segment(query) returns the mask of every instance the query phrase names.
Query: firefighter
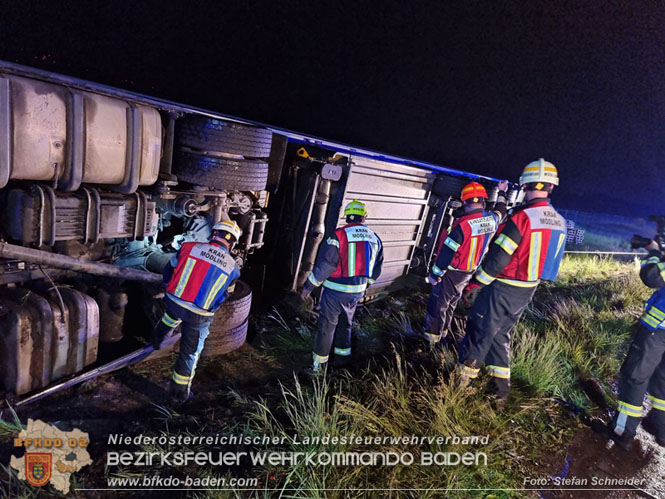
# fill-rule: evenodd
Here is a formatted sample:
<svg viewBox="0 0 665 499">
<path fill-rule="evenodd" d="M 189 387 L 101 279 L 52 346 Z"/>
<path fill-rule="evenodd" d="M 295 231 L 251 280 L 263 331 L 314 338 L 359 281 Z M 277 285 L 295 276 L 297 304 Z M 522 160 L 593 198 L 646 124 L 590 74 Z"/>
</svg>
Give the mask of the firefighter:
<svg viewBox="0 0 665 499">
<path fill-rule="evenodd" d="M 499 191 L 493 212 L 485 211 L 485 201 L 488 196 L 484 187 L 479 183 L 471 182 L 462 189 L 461 196 L 464 214 L 456 220 L 448 230 L 442 231 L 439 241 L 437 257 L 426 280 L 433 286 L 428 300 L 424 334 L 430 345 L 434 346 L 447 335 L 456 305 L 486 251 L 489 243 L 506 213 L 506 197 L 507 181 L 503 181 L 499 183 Z"/>
<path fill-rule="evenodd" d="M 308 277 L 301 291 L 301 296 L 304 300 L 315 288 L 322 285 L 323 289 L 320 301 L 320 313 L 313 355 L 313 372 L 319 372 L 327 363 L 334 340 L 334 357 L 336 365 L 343 367 L 349 365 L 351 358 L 351 340 L 352 320 L 358 303 L 365 291 L 381 274 L 383 259 L 383 245 L 377 234 L 364 224 L 367 214 L 365 203 L 353 200 L 346 205 L 344 212 L 347 224 L 334 232 L 323 244 L 313 270 Z"/>
<path fill-rule="evenodd" d="M 659 445 L 665 446 L 665 256 L 657 242 L 653 241 L 646 247 L 649 251 L 646 259 L 642 261 L 640 277 L 647 286 L 657 289 L 647 302 L 644 313 L 638 323 L 638 332 L 634 338 L 620 371 L 618 409 L 611 424 L 610 435 L 622 449 L 630 450 L 642 416 L 644 397 L 647 390 L 651 405 L 651 409 L 642 423 L 644 429 L 654 435 Z"/>
<path fill-rule="evenodd" d="M 242 233 L 235 221 L 222 221 L 214 225 L 209 243 L 186 242 L 171 260 L 164 270 L 164 281 L 166 289 L 166 310 L 162 318 L 154 327 L 151 339 L 153 347 L 159 349 L 164 338 L 182 323 L 179 355 L 175 363 L 169 390 L 171 397 L 178 402 L 184 402 L 190 398 L 190 388 L 197 363 L 216 311 L 235 287 L 234 282 L 241 275 L 234 259 L 230 252 Z"/>
<path fill-rule="evenodd" d="M 459 357 L 461 374 L 460 380 L 463 387 L 478 376 L 481 364 L 485 364 L 491 379 L 488 392 L 495 396 L 495 406 L 502 409 L 507 400 L 510 388 L 510 346 L 512 330 L 532 298 L 540 280 L 555 280 L 563 256 L 566 234 L 565 220 L 557 213 L 550 203 L 549 196 L 559 181 L 556 167 L 542 158 L 525 166 L 519 181 L 525 192 L 525 203 L 515 209 L 505 222 L 501 224 L 487 254 L 463 294 L 464 301 L 473 304 L 469 312 L 465 336 L 461 344 Z"/>
</svg>

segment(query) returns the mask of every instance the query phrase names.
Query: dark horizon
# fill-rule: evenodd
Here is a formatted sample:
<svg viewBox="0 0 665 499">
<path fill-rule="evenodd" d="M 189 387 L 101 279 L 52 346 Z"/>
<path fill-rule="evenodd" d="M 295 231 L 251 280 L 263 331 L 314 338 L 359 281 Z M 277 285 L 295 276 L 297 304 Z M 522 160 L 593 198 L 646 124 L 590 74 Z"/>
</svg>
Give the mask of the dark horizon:
<svg viewBox="0 0 665 499">
<path fill-rule="evenodd" d="M 312 9 L 304 2 L 292 0 L 279 3 L 243 2 L 222 7 L 212 1 L 194 11 L 185 6 L 143 2 L 135 5 L 87 3 L 85 10 L 78 5 L 33 2 L 4 8 L 7 15 L 0 19 L 0 59 L 70 75 L 357 146 L 484 175 L 516 181 L 527 162 L 543 157 L 558 166 L 562 183 L 552 196 L 557 207 L 640 216 L 665 212 L 662 183 L 658 182 L 664 159 L 665 89 L 662 84 L 665 66 L 665 9 L 645 4 L 584 2 L 573 11 L 538 1 L 520 5 L 483 2 L 470 6 L 439 6 L 437 2 L 398 6 L 341 4 L 325 12 Z"/>
</svg>

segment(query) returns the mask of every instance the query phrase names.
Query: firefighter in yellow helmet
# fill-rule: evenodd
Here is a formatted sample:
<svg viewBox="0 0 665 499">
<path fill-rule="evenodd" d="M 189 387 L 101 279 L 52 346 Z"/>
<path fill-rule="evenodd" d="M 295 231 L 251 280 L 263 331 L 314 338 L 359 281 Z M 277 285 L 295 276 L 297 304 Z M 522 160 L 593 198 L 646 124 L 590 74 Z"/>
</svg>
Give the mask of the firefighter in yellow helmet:
<svg viewBox="0 0 665 499">
<path fill-rule="evenodd" d="M 334 358 L 337 365 L 343 367 L 349 364 L 351 359 L 351 336 L 352 322 L 356 307 L 366 290 L 381 274 L 383 259 L 383 245 L 378 235 L 365 224 L 367 213 L 365 204 L 357 200 L 351 200 L 344 209 L 347 224 L 338 229 L 322 244 L 313 270 L 308 277 L 301 291 L 301 297 L 306 298 L 316 287 L 323 286 L 321 298 L 319 319 L 313 354 L 313 371 L 317 372 L 327 364 L 334 341 Z"/>
<path fill-rule="evenodd" d="M 241 230 L 234 221 L 222 221 L 214 225 L 209 243 L 191 242 L 184 243 L 178 252 L 166 266 L 164 273 L 166 311 L 160 321 L 155 325 L 151 340 L 154 348 L 159 349 L 164 338 L 182 323 L 179 355 L 175 363 L 169 390 L 173 399 L 178 402 L 185 402 L 190 396 L 190 388 L 197 363 L 216 311 L 233 290 L 234 282 L 241 275 L 236 262 L 230 251 L 241 235 Z"/>
<path fill-rule="evenodd" d="M 428 281 L 433 287 L 428 301 L 424 335 L 427 341 L 433 346 L 446 336 L 451 323 L 455 307 L 486 251 L 490 242 L 506 212 L 506 192 L 509 182 L 503 181 L 498 184 L 499 191 L 493 211 L 485 211 L 485 201 L 488 197 L 484 186 L 476 182 L 469 183 L 461 190 L 464 214 L 454 221 L 450 228 L 441 232 L 436 259 L 429 273 Z"/>
</svg>

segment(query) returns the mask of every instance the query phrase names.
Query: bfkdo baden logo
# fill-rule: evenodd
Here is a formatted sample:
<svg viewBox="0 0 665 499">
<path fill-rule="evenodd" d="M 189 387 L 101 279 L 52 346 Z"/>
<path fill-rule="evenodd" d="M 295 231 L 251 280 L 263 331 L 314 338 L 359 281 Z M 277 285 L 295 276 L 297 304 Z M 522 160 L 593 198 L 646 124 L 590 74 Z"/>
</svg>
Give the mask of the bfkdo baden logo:
<svg viewBox="0 0 665 499">
<path fill-rule="evenodd" d="M 29 419 L 26 429 L 21 431 L 18 437 L 14 439 L 14 448 L 25 448 L 25 453 L 22 457 L 12 456 L 9 465 L 18 472 L 18 478 L 25 481 L 34 486 L 41 487 L 51 483 L 54 488 L 64 494 L 69 492 L 71 474 L 92 463 L 91 459 L 87 451 L 89 441 L 88 434 L 76 429 L 67 432 L 38 420 Z"/>
<path fill-rule="evenodd" d="M 47 484 L 51 477 L 52 453 L 27 453 L 24 455 L 26 480 L 32 485 L 40 487 Z"/>
</svg>

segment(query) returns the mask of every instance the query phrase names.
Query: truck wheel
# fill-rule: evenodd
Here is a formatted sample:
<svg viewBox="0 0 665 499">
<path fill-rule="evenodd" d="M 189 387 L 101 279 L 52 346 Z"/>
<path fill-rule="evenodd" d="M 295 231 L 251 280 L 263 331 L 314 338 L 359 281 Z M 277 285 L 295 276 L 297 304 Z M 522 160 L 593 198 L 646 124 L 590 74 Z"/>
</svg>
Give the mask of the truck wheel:
<svg viewBox="0 0 665 499">
<path fill-rule="evenodd" d="M 230 330 L 214 332 L 212 328 L 210 336 L 206 340 L 204 348 L 201 354 L 203 356 L 215 356 L 229 353 L 239 348 L 245 343 L 248 329 L 248 320 L 245 320 L 242 324 Z"/>
<path fill-rule="evenodd" d="M 252 292 L 250 286 L 243 281 L 237 280 L 235 284 L 235 290 L 221 306 L 215 314 L 215 318 L 210 330 L 212 335 L 216 331 L 226 331 L 237 327 L 246 321 L 249 315 L 252 301 Z"/>
<path fill-rule="evenodd" d="M 244 282 L 237 280 L 235 286 L 235 290 L 216 312 L 214 321 L 210 328 L 210 334 L 206 340 L 202 356 L 210 356 L 226 354 L 240 347 L 245 342 L 248 328 L 248 318 L 250 311 L 252 299 L 252 292 L 250 286 Z"/>
<path fill-rule="evenodd" d="M 269 158 L 272 140 L 272 132 L 266 129 L 243 124 L 206 117 L 193 115 L 176 121 L 176 140 L 179 145 L 206 151 L 216 151 L 231 154 L 240 155 L 251 158 Z"/>
<path fill-rule="evenodd" d="M 174 172 L 180 180 L 194 184 L 222 190 L 255 191 L 263 190 L 267 184 L 268 172 L 268 163 L 260 160 L 239 160 L 193 153 L 185 151 L 177 151 L 174 156 Z"/>
</svg>

